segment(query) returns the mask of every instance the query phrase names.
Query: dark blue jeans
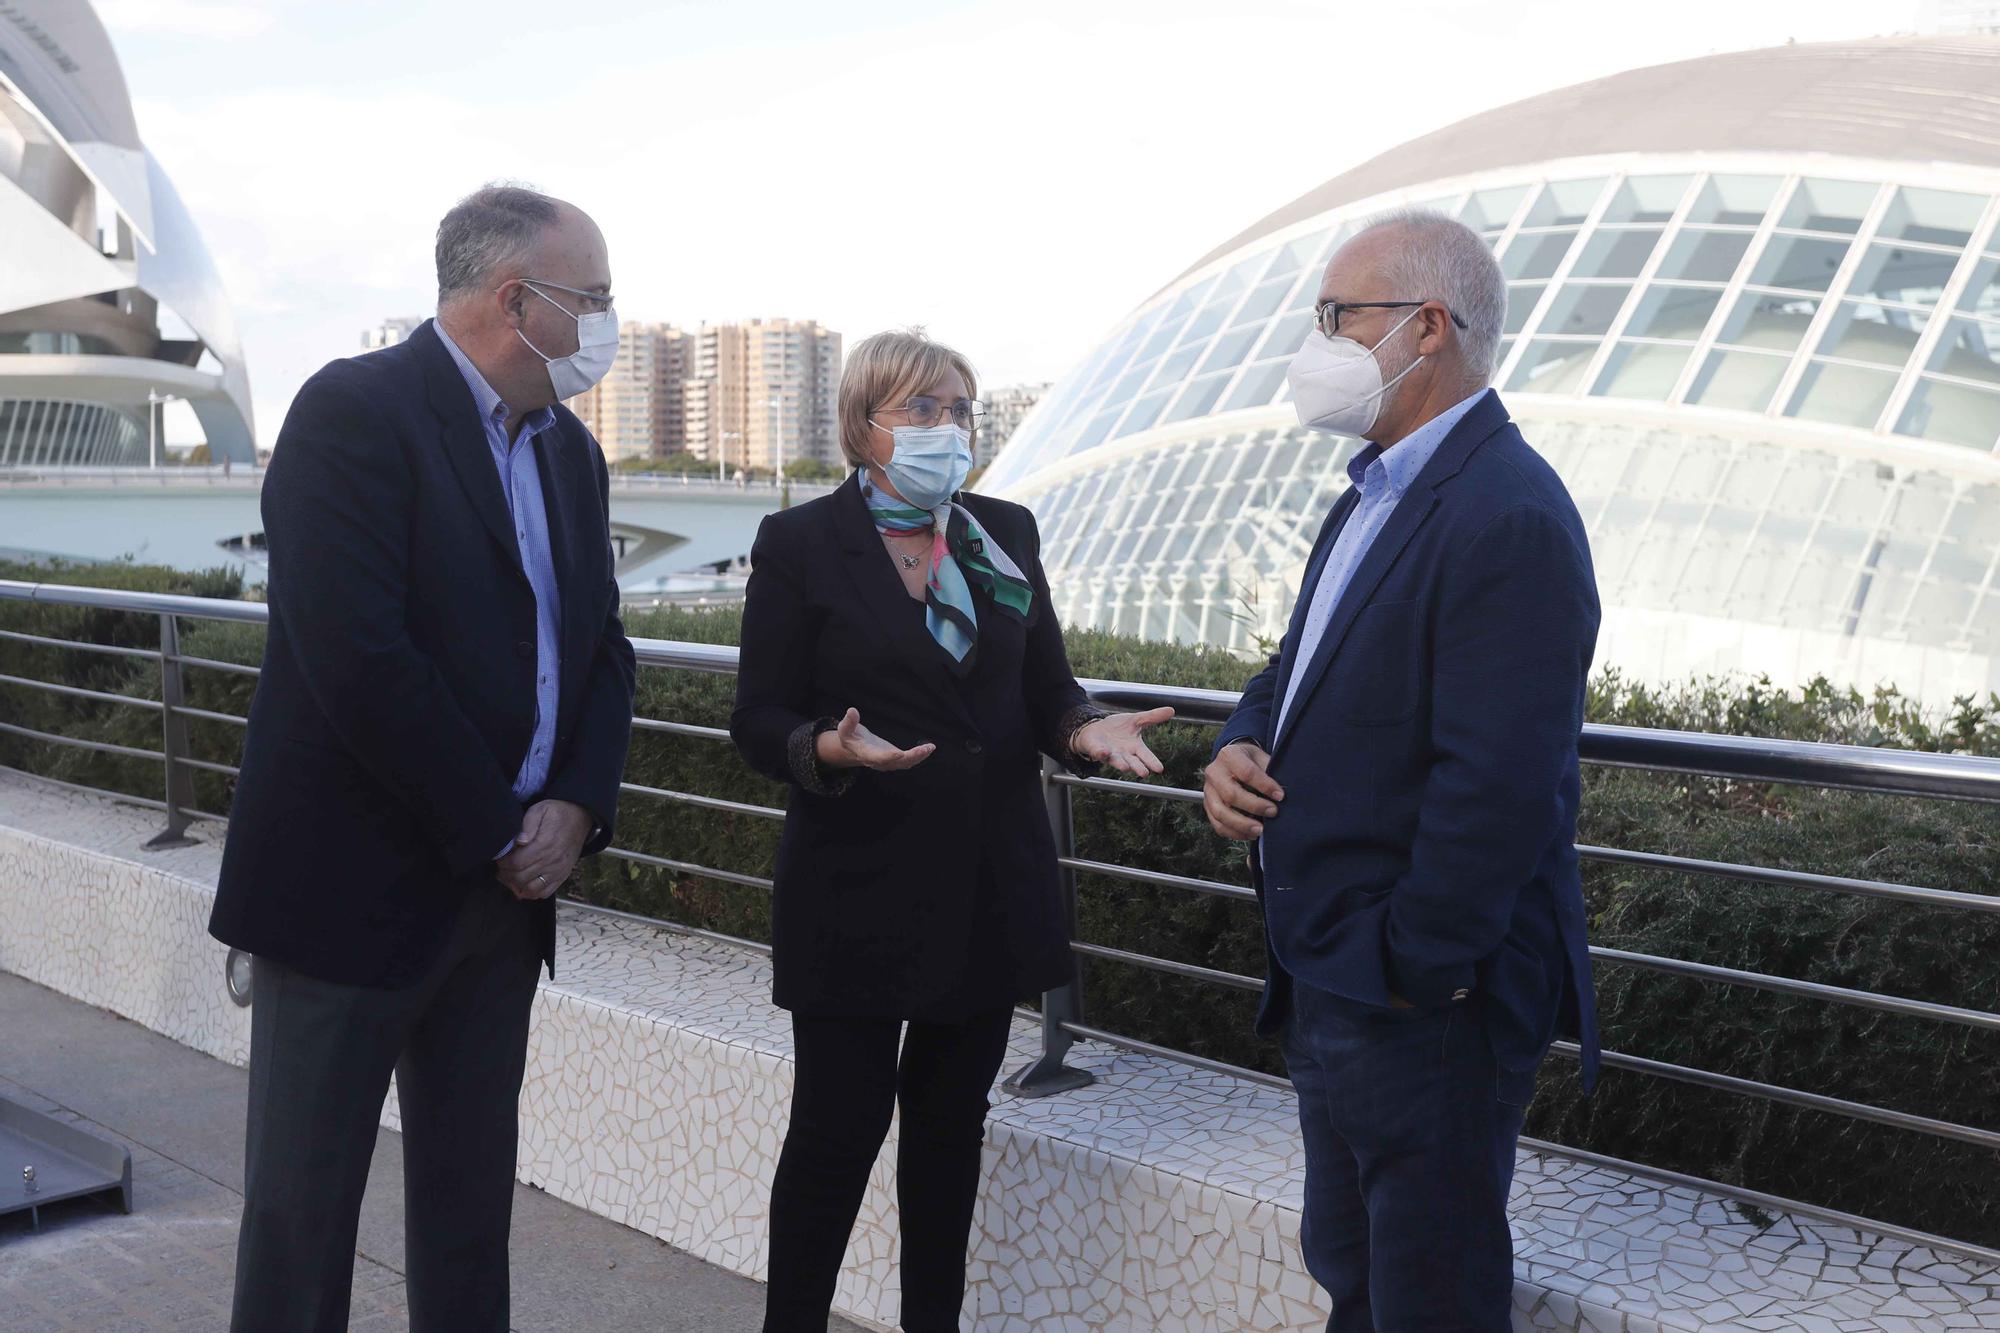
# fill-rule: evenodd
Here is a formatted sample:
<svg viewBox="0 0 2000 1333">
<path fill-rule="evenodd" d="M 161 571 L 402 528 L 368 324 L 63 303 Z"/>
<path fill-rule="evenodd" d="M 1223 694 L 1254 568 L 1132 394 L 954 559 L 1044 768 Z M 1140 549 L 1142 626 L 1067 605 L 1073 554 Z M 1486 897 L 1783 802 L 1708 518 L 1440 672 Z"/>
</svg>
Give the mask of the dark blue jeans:
<svg viewBox="0 0 2000 1333">
<path fill-rule="evenodd" d="M 1284 1034 L 1284 1050 L 1297 1096 L 1307 1158 L 1301 1243 L 1308 1271 L 1333 1299 L 1327 1333 L 1506 1333 L 1511 1324 L 1512 1250 L 1506 1207 L 1531 1076 L 1497 1069 L 1476 999 L 1431 1009 L 1383 1010 L 1298 984 Z"/>
</svg>

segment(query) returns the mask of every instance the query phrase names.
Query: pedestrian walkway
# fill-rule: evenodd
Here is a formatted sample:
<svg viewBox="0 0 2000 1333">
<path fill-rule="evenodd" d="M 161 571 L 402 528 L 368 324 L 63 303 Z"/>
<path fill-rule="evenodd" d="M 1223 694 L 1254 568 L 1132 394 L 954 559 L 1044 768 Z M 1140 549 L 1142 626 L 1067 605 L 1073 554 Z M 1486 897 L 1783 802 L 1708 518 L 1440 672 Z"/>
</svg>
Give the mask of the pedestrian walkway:
<svg viewBox="0 0 2000 1333">
<path fill-rule="evenodd" d="M 129 1217 L 90 1201 L 45 1208 L 40 1232 L 30 1232 L 25 1213 L 0 1218 L 0 1327 L 11 1333 L 95 1333 L 187 1329 L 210 1333 L 227 1325 L 240 1201 L 245 1073 L 96 1008 L 0 972 L 0 1095 L 67 1118 L 132 1149 L 135 1210 Z M 513 1329 L 575 1333 L 728 1333 L 760 1327 L 763 1286 L 677 1251 L 653 1239 L 522 1185 L 517 1187 L 513 1226 Z M 351 1326 L 355 1333 L 387 1333 L 408 1328 L 402 1275 L 403 1213 L 400 1136 L 381 1132 L 360 1223 Z M 859 1326 L 836 1320 L 840 1333 L 859 1333 Z"/>
</svg>

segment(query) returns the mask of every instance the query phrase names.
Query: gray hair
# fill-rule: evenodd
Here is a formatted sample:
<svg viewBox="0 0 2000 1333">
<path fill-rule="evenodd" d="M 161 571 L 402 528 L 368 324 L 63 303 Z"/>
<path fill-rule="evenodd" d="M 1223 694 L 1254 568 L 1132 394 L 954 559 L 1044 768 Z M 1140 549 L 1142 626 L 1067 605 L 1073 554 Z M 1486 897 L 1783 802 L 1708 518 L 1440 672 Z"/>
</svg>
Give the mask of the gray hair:
<svg viewBox="0 0 2000 1333">
<path fill-rule="evenodd" d="M 1383 273 L 1398 299 L 1440 300 L 1466 324 L 1457 334 L 1467 371 L 1486 382 L 1493 373 L 1506 314 L 1507 294 L 1502 272 L 1489 246 L 1470 228 L 1443 213 L 1428 209 L 1401 209 L 1370 219 L 1356 236 L 1384 229 L 1398 230 L 1402 243 L 1392 248 Z"/>
<path fill-rule="evenodd" d="M 492 183 L 463 198 L 450 209 L 438 225 L 435 252 L 440 304 L 483 288 L 496 267 L 522 261 L 545 230 L 561 216 L 555 200 L 532 189 L 513 184 Z"/>
</svg>

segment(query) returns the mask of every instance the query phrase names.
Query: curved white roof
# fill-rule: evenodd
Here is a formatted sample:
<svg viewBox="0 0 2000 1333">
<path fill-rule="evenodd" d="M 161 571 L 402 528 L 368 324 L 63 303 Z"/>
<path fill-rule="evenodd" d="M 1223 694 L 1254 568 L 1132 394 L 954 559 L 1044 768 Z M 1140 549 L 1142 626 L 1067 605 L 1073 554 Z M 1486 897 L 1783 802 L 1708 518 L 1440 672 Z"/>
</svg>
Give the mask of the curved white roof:
<svg viewBox="0 0 2000 1333">
<path fill-rule="evenodd" d="M 136 232 L 150 243 L 153 229 L 145 158 L 126 82 L 106 31 L 91 6 L 78 0 L 10 0 L 0 35 L 0 78 L 68 145 L 85 169 L 109 192 Z"/>
<path fill-rule="evenodd" d="M 178 315 L 220 364 L 219 375 L 201 375 L 208 392 L 190 392 L 184 376 L 162 369 L 159 386 L 189 396 L 215 453 L 247 461 L 254 456 L 251 395 L 234 317 L 213 258 L 173 185 L 140 138 L 127 86 L 108 35 L 91 7 L 80 0 L 8 0 L 0 12 L 0 95 L 25 109 L 82 173 L 104 191 L 139 241 L 133 259 L 114 260 L 15 183 L 0 176 L 0 220 L 13 244 L 0 258 L 0 313 L 135 287 Z M 30 368 L 9 364 L 9 378 L 20 388 Z"/>
<path fill-rule="evenodd" d="M 1189 267 L 1188 273 L 1269 233 L 1357 200 L 1409 186 L 1515 165 L 1613 153 L 1744 152 L 1816 152 L 1868 159 L 1943 162 L 2000 168 L 2000 38 L 1966 37 L 1890 37 L 1848 42 L 1803 44 L 1715 55 L 1628 71 L 1553 91 L 1486 111 L 1391 149 L 1309 191 L 1226 241 Z"/>
</svg>

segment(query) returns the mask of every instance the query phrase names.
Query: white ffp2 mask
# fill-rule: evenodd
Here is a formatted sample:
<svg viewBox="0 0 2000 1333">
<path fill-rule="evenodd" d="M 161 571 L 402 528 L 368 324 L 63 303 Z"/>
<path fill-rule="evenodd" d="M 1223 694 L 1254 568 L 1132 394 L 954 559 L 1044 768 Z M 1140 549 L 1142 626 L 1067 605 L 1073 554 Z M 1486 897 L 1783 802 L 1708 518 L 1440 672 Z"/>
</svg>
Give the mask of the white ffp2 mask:
<svg viewBox="0 0 2000 1333">
<path fill-rule="evenodd" d="M 1384 396 L 1425 358 L 1421 354 L 1385 383 L 1377 354 L 1419 311 L 1413 310 L 1371 349 L 1347 337 L 1327 338 L 1317 327 L 1310 331 L 1288 368 L 1287 377 L 1302 426 L 1363 439 L 1375 423 Z"/>
</svg>

